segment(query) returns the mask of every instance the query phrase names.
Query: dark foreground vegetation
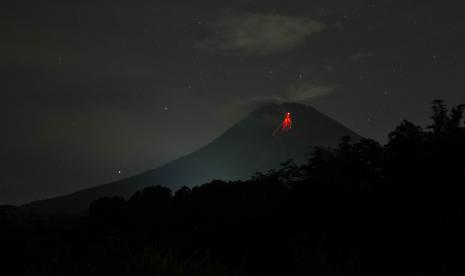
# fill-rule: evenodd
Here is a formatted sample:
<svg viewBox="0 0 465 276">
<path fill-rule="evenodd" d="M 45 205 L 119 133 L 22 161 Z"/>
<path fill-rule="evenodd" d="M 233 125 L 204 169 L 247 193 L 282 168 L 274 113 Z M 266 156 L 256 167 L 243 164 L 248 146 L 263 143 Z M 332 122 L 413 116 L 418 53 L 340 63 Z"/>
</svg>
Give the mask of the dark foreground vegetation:
<svg viewBox="0 0 465 276">
<path fill-rule="evenodd" d="M 215 181 L 192 189 L 183 188 L 173 194 L 169 189 L 159 186 L 151 187 L 135 194 L 128 200 L 120 198 L 103 198 L 91 203 L 88 217 L 75 217 L 63 215 L 41 216 L 26 208 L 6 207 L 0 208 L 0 275 L 461 275 L 465 275 L 465 131 L 462 117 L 463 105 L 448 110 L 440 100 L 433 103 L 432 125 L 425 129 L 405 121 L 389 134 L 388 144 L 382 145 L 369 139 L 354 142 L 344 138 L 336 150 L 317 149 L 306 164 L 298 166 L 289 161 L 279 170 L 257 175 L 250 180 L 234 182 Z"/>
</svg>

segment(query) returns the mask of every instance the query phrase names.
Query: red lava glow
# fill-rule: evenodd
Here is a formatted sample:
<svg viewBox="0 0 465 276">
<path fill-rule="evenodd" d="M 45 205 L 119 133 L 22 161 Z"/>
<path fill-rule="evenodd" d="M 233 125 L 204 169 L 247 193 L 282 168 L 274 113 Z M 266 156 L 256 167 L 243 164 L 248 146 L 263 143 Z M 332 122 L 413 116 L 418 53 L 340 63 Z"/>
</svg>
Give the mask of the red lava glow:
<svg viewBox="0 0 465 276">
<path fill-rule="evenodd" d="M 287 112 L 284 119 L 278 128 L 273 132 L 273 136 L 277 134 L 279 132 L 285 132 L 289 131 L 292 127 L 292 122 L 291 113 L 289 112 Z"/>
<path fill-rule="evenodd" d="M 282 123 L 281 129 L 283 130 L 281 131 L 289 131 L 291 129 L 292 125 L 292 121 L 291 114 L 288 112 L 287 112 L 285 117 Z"/>
</svg>

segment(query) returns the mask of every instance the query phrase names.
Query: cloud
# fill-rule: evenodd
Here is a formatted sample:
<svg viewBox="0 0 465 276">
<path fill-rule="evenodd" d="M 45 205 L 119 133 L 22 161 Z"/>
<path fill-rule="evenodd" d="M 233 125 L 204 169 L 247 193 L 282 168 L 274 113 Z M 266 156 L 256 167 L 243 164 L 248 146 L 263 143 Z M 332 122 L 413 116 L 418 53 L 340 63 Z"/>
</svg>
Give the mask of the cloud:
<svg viewBox="0 0 465 276">
<path fill-rule="evenodd" d="M 248 112 L 254 110 L 263 105 L 274 103 L 279 103 L 286 102 L 286 99 L 279 96 L 274 95 L 271 95 L 267 96 L 258 96 L 242 100 L 235 102 L 226 108 L 226 112 L 246 111 Z"/>
<path fill-rule="evenodd" d="M 330 94 L 336 89 L 336 85 L 317 85 L 310 83 L 305 83 L 298 85 L 293 85 L 289 86 L 288 90 L 282 95 L 271 95 L 257 96 L 245 99 L 234 103 L 226 108 L 225 112 L 236 112 L 240 111 L 242 114 L 244 111 L 249 112 L 254 110 L 260 106 L 267 104 L 275 103 L 294 102 L 298 103 L 307 104 L 311 103 L 314 99 L 322 97 Z"/>
<path fill-rule="evenodd" d="M 363 60 L 367 58 L 373 57 L 375 54 L 371 52 L 365 52 L 361 51 L 354 54 L 350 57 L 351 61 L 355 61 L 354 62 Z"/>
<path fill-rule="evenodd" d="M 263 56 L 278 53 L 285 52 L 301 46 L 310 35 L 320 32 L 326 28 L 325 24 L 306 17 L 288 16 L 273 14 L 249 14 L 229 15 L 219 19 L 212 27 L 214 35 L 208 37 L 197 43 L 197 48 L 204 50 L 215 52 L 223 52 L 235 54 Z"/>
<path fill-rule="evenodd" d="M 336 86 L 326 85 L 317 85 L 309 83 L 305 83 L 300 85 L 290 85 L 288 92 L 288 99 L 292 102 L 307 103 L 316 98 L 322 97 L 327 95 L 333 92 Z"/>
</svg>

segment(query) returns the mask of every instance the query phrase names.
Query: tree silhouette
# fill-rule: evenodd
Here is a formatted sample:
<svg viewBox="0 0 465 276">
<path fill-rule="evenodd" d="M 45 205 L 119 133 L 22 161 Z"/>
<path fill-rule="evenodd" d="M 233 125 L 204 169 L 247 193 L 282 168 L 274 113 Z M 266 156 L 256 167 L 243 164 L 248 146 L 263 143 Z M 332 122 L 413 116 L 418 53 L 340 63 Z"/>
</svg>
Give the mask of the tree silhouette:
<svg viewBox="0 0 465 276">
<path fill-rule="evenodd" d="M 0 222 L 5 225 L 0 230 L 3 258 L 8 264 L 0 269 L 12 268 L 24 275 L 29 274 L 23 268 L 24 263 L 42 272 L 30 275 L 63 275 L 56 271 L 65 271 L 65 275 L 327 275 L 458 275 L 465 273 L 465 206 L 462 201 L 465 190 L 465 129 L 462 124 L 464 105 L 448 108 L 443 101 L 437 100 L 432 103 L 432 124 L 425 128 L 404 120 L 389 135 L 385 146 L 371 139 L 352 140 L 344 136 L 336 149 L 316 148 L 304 164 L 297 164 L 291 160 L 284 162 L 280 168 L 257 174 L 247 180 L 231 182 L 216 180 L 194 188 L 183 187 L 173 194 L 168 188 L 160 186 L 150 187 L 136 193 L 128 200 L 116 197 L 96 200 L 89 207 L 89 217 L 75 219 L 75 226 L 69 227 L 70 218 L 56 217 L 37 218 L 24 208 L 0 208 Z"/>
</svg>

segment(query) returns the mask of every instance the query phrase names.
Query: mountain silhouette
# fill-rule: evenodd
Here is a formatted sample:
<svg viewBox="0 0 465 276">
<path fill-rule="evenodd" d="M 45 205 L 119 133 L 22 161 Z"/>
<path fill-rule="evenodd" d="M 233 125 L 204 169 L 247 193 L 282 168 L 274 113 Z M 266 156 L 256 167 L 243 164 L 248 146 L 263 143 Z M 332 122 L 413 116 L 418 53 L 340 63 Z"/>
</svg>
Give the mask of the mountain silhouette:
<svg viewBox="0 0 465 276">
<path fill-rule="evenodd" d="M 32 202 L 27 205 L 40 212 L 47 213 L 63 212 L 68 213 L 84 212 L 92 201 L 103 196 L 119 196 L 127 198 L 135 192 L 148 186 L 157 185 L 168 186 L 172 191 L 184 186 L 193 186 L 202 184 L 215 179 L 230 180 L 245 179 L 251 176 L 256 172 L 264 172 L 273 168 L 278 168 L 280 164 L 292 158 L 297 163 L 303 162 L 315 146 L 324 147 L 334 147 L 340 142 L 342 136 L 349 136 L 356 140 L 360 138 L 357 134 L 310 106 L 296 103 L 288 103 L 276 104 L 263 105 L 252 112 L 210 143 L 192 153 L 175 160 L 155 169 L 147 171 L 139 175 L 96 187 L 78 191 L 64 196 Z M 292 114 L 292 128 L 284 132 L 275 132 L 288 112 Z"/>
</svg>

